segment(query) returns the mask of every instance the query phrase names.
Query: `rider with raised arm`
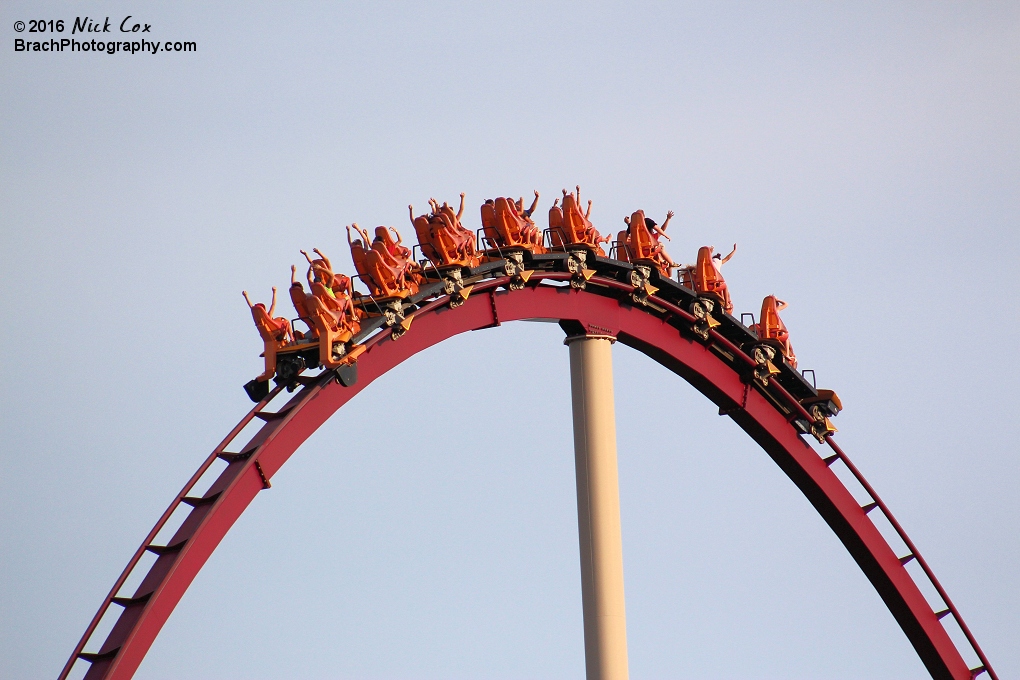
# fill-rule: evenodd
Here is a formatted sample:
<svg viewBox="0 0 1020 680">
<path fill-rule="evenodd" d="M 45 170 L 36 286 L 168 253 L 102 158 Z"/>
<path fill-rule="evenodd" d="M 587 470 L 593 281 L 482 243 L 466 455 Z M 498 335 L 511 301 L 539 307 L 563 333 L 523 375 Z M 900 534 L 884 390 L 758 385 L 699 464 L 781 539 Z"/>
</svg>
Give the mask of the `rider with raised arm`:
<svg viewBox="0 0 1020 680">
<path fill-rule="evenodd" d="M 450 206 L 444 202 L 438 217 L 447 228 L 451 239 L 454 243 L 459 257 L 466 258 L 473 256 L 475 252 L 475 234 L 464 227 L 461 222 L 465 207 L 465 193 L 461 191 L 459 207 L 456 215 Z"/>
<path fill-rule="evenodd" d="M 518 198 L 518 203 L 510 202 L 511 206 L 517 209 L 518 213 L 526 225 L 522 228 L 522 236 L 533 244 L 538 246 L 542 246 L 542 234 L 531 217 L 539 202 L 540 194 L 538 190 L 534 190 L 534 198 L 530 207 L 524 211 L 523 206 L 523 197 Z"/>
<path fill-rule="evenodd" d="M 441 266 L 467 261 L 475 257 L 475 234 L 463 226 L 460 221 L 465 208 L 465 193 L 461 191 L 459 207 L 457 213 L 446 201 L 441 204 L 433 198 L 429 199 L 431 213 L 415 218 L 413 206 L 409 206 L 409 214 L 419 239 L 423 254 Z"/>
<path fill-rule="evenodd" d="M 647 217 L 645 223 L 648 230 L 655 242 L 655 247 L 657 255 L 671 268 L 681 268 L 681 266 L 673 261 L 666 252 L 664 247 L 660 241 L 660 237 L 664 238 L 668 241 L 671 239 L 665 232 L 671 219 L 674 215 L 674 211 L 668 211 L 667 216 L 660 227 L 655 221 Z"/>
<path fill-rule="evenodd" d="M 514 204 L 518 212 L 525 218 L 530 220 L 534 212 L 537 208 L 540 196 L 539 190 L 534 190 L 534 198 L 531 205 L 527 210 L 523 209 L 523 197 L 519 197 L 518 201 Z"/>
<path fill-rule="evenodd" d="M 669 236 L 665 234 L 665 230 L 666 230 L 670 221 L 674 215 L 674 211 L 668 211 L 667 216 L 661 226 L 658 226 L 654 221 L 649 218 L 646 218 L 646 225 L 656 242 L 658 242 L 660 236 L 666 238 L 667 240 L 671 240 Z"/>
<path fill-rule="evenodd" d="M 723 312 L 732 314 L 733 306 L 729 291 L 721 270 L 723 265 L 731 259 L 736 251 L 738 245 L 734 244 L 733 248 L 729 254 L 724 257 L 720 254 L 714 252 L 714 246 L 704 246 L 699 248 L 696 263 L 682 269 L 685 284 L 690 286 L 700 295 L 707 295 L 716 297 L 722 304 Z"/>
<path fill-rule="evenodd" d="M 290 322 L 286 318 L 274 316 L 277 299 L 277 289 L 274 285 L 271 304 L 268 311 L 264 303 L 252 303 L 246 291 L 241 291 L 251 311 L 253 319 L 263 338 L 267 342 L 271 340 L 280 343 L 290 342 L 292 338 Z"/>
<path fill-rule="evenodd" d="M 721 277 L 721 267 L 733 257 L 737 249 L 737 244 L 734 242 L 733 248 L 729 254 L 724 257 L 719 253 L 713 253 L 712 258 L 712 264 Z"/>
<path fill-rule="evenodd" d="M 346 227 L 348 236 L 349 245 L 355 244 L 359 244 L 364 248 L 370 247 L 371 239 L 367 231 L 362 229 L 357 223 L 353 223 Z M 351 228 L 353 228 L 360 238 L 356 238 L 352 242 L 350 232 Z"/>
<path fill-rule="evenodd" d="M 412 252 L 409 248 L 402 246 L 402 237 L 398 231 L 393 227 L 381 227 L 377 229 L 377 234 L 381 228 L 382 233 L 386 235 L 384 239 L 381 235 L 379 238 L 383 240 L 389 253 L 396 258 L 401 258 L 408 261 L 412 256 Z M 394 237 L 388 237 L 391 230 Z"/>
<path fill-rule="evenodd" d="M 333 288 L 334 273 L 329 259 L 320 251 L 315 247 L 312 251 L 320 257 L 317 259 L 312 259 L 306 251 L 300 250 L 301 254 L 305 257 L 309 265 L 309 273 L 316 271 L 321 273 L 323 285 L 329 288 Z"/>
<path fill-rule="evenodd" d="M 272 300 L 269 310 L 263 303 L 252 304 L 247 291 L 241 291 L 250 309 L 254 321 L 264 344 L 264 372 L 254 379 L 258 382 L 265 382 L 272 378 L 276 371 L 276 352 L 294 340 L 289 320 L 282 317 L 272 317 L 275 312 L 277 290 L 274 286 Z"/>
<path fill-rule="evenodd" d="M 575 185 L 575 198 L 577 203 L 578 209 L 581 204 L 580 189 L 580 185 Z M 592 200 L 588 200 L 587 207 L 584 217 L 589 220 L 592 206 Z M 564 189 L 564 194 L 566 193 Z"/>
<path fill-rule="evenodd" d="M 353 262 L 358 273 L 364 279 L 366 276 L 366 263 L 365 259 L 371 242 L 366 232 L 362 232 L 357 223 L 346 226 L 347 238 L 351 252 Z M 352 226 L 360 238 L 352 238 L 351 232 Z"/>
</svg>

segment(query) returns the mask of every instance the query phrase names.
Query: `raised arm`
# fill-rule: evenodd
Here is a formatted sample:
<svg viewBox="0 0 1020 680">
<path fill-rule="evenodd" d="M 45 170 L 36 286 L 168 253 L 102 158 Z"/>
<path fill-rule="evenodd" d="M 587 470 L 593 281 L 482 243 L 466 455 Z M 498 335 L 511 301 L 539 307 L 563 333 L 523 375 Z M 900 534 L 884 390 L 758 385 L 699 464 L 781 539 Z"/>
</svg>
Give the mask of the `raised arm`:
<svg viewBox="0 0 1020 680">
<path fill-rule="evenodd" d="M 667 216 L 660 228 L 663 233 L 667 228 L 670 221 L 674 215 L 674 211 L 668 211 Z"/>
<path fill-rule="evenodd" d="M 247 291 L 242 291 L 242 293 L 249 307 L 249 308 L 253 308 L 254 306 L 255 305 L 251 302 L 249 297 Z"/>
<path fill-rule="evenodd" d="M 776 296 L 776 308 L 778 312 L 788 307 L 788 303 L 777 298 Z"/>
<path fill-rule="evenodd" d="M 332 268 L 330 260 L 320 251 L 316 248 L 313 248 L 313 252 L 319 255 L 328 270 L 332 272 Z"/>
<path fill-rule="evenodd" d="M 291 265 L 291 285 L 300 285 L 296 278 L 296 265 Z"/>
<path fill-rule="evenodd" d="M 351 227 L 355 230 L 359 237 L 363 240 L 363 244 L 366 248 L 370 247 L 371 240 L 368 234 L 367 230 L 362 230 L 357 223 L 352 223 Z M 348 232 L 350 228 L 349 226 Z"/>
<path fill-rule="evenodd" d="M 317 281 L 327 288 L 332 289 L 335 279 L 334 275 L 331 271 L 327 270 L 321 265 L 316 264 L 309 268 L 311 278 L 310 281 Z"/>
<path fill-rule="evenodd" d="M 721 260 L 720 264 L 724 264 L 730 260 L 736 252 L 737 248 L 737 244 L 735 243 L 730 253 Z"/>
<path fill-rule="evenodd" d="M 270 308 L 268 311 L 269 318 L 273 318 L 275 311 L 276 304 L 277 300 L 277 288 L 274 286 L 272 289 L 272 299 Z"/>
<path fill-rule="evenodd" d="M 465 207 L 465 198 L 466 194 L 462 191 L 460 194 L 460 202 L 458 211 L 456 215 L 458 222 L 462 218 Z"/>
<path fill-rule="evenodd" d="M 399 232 L 393 227 L 388 227 L 389 230 L 392 231 L 395 236 L 395 245 L 400 245 L 402 242 L 402 238 Z"/>
<path fill-rule="evenodd" d="M 540 194 L 538 190 L 534 190 L 534 199 L 528 211 L 529 214 L 533 213 L 536 209 L 540 198 Z"/>
<path fill-rule="evenodd" d="M 587 219 L 589 218 L 592 206 L 592 200 L 588 200 L 587 207 L 585 215 L 585 218 Z"/>
<path fill-rule="evenodd" d="M 308 263 L 308 264 L 312 264 L 313 260 L 307 252 L 303 250 L 300 250 L 300 252 L 306 259 Z"/>
</svg>

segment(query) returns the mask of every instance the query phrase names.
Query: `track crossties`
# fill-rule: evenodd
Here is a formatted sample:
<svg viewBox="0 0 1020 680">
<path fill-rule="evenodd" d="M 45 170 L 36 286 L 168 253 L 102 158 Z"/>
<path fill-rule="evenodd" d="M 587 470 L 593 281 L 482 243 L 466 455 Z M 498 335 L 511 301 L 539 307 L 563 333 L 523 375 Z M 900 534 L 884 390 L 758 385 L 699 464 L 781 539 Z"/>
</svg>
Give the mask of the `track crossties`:
<svg viewBox="0 0 1020 680">
<path fill-rule="evenodd" d="M 312 433 L 367 385 L 418 352 L 463 332 L 496 327 L 515 320 L 542 318 L 558 321 L 568 334 L 605 334 L 643 353 L 693 385 L 757 442 L 787 475 L 838 536 L 894 616 L 934 679 L 968 680 L 986 671 L 993 680 L 996 676 L 957 611 L 927 565 L 880 498 L 826 432 L 811 428 L 818 418 L 804 406 L 820 395 L 798 372 L 779 364 L 764 385 L 755 372 L 760 365 L 749 351 L 757 337 L 735 319 L 719 313 L 707 328 L 692 310 L 696 294 L 673 281 L 655 279 L 638 292 L 628 278 L 629 265 L 599 257 L 583 288 L 567 285 L 573 275 L 562 268 L 566 256 L 544 256 L 522 289 L 496 269 L 474 280 L 470 296 L 451 309 L 450 297 L 431 290 L 414 301 L 413 322 L 399 336 L 383 325 L 367 328 L 356 341 L 366 346 L 353 370 L 324 372 L 295 381 L 293 397 L 276 412 L 265 408 L 282 390 L 278 386 L 235 427 L 186 484 L 137 551 L 100 608 L 59 677 L 65 679 L 77 661 L 90 663 L 86 679 L 126 680 L 132 676 L 185 591 L 236 520 L 288 459 Z M 947 618 L 956 619 L 981 664 L 971 670 L 942 625 Z M 896 554 L 868 516 L 877 509 L 889 519 L 910 551 L 907 556 Z M 861 507 L 829 466 L 843 462 L 871 495 L 873 501 Z M 933 611 L 905 566 L 916 559 L 944 602 Z M 106 640 L 93 653 L 85 651 L 99 622 L 115 606 L 122 610 Z M 119 591 L 147 551 L 158 556 L 134 593 L 126 596 Z M 180 504 L 190 507 L 190 513 L 165 545 L 152 542 Z M 217 458 L 228 464 L 206 493 L 199 497 L 189 493 Z M 264 423 L 247 444 L 231 452 L 226 449 L 242 430 L 256 419 Z M 832 447 L 833 455 L 821 458 L 803 437 L 812 433 Z"/>
</svg>

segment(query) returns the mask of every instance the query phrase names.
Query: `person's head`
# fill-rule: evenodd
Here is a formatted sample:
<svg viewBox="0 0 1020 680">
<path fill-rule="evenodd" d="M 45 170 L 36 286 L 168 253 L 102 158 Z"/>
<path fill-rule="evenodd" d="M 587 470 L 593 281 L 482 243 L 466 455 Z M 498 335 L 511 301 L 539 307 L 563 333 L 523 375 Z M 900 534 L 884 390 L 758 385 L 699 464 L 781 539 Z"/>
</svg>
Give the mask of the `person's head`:
<svg viewBox="0 0 1020 680">
<path fill-rule="evenodd" d="M 714 253 L 712 256 L 713 259 L 717 259 L 721 260 L 722 258 L 721 254 L 719 253 Z"/>
<path fill-rule="evenodd" d="M 492 199 L 486 199 L 484 203 L 487 205 L 492 205 L 494 204 L 494 200 Z"/>
<path fill-rule="evenodd" d="M 645 226 L 650 230 L 655 227 L 657 226 L 655 221 L 650 218 L 646 217 L 645 220 Z"/>
</svg>

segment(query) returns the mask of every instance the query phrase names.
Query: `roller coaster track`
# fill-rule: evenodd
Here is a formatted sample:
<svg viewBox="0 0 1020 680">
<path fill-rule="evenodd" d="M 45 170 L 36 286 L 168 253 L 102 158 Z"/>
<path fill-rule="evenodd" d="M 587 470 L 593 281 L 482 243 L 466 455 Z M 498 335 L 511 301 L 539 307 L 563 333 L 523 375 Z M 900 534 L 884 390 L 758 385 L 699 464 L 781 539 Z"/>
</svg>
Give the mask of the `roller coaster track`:
<svg viewBox="0 0 1020 680">
<path fill-rule="evenodd" d="M 768 453 L 834 531 L 883 600 L 934 679 L 970 680 L 984 673 L 999 680 L 958 611 L 928 565 L 890 510 L 830 435 L 824 439 L 832 453 L 824 457 L 804 440 L 805 424 L 813 419 L 794 394 L 815 391 L 799 374 L 783 364 L 783 374 L 763 386 L 751 377 L 755 362 L 745 349 L 755 338 L 740 322 L 726 315 L 716 314 L 721 323 L 703 339 L 691 330 L 697 319 L 686 310 L 696 294 L 672 281 L 653 278 L 654 293 L 636 301 L 628 277 L 632 266 L 600 257 L 584 289 L 570 287 L 571 274 L 563 271 L 564 256 L 546 256 L 522 290 L 509 290 L 511 280 L 493 267 L 476 277 L 468 300 L 454 310 L 439 283 L 421 291 L 412 326 L 400 339 L 380 322 L 368 325 L 356 340 L 367 346 L 355 369 L 299 376 L 300 388 L 283 406 L 272 412 L 267 407 L 283 396 L 278 386 L 243 418 L 206 459 L 156 523 L 113 586 L 58 677 L 65 680 L 78 662 L 89 662 L 85 679 L 125 680 L 131 678 L 180 599 L 234 522 L 303 442 L 363 388 L 416 353 L 463 332 L 495 327 L 509 321 L 535 319 L 557 320 L 568 334 L 609 335 L 650 357 L 689 382 L 713 402 Z M 971 669 L 951 638 L 942 621 L 954 618 L 979 664 Z M 861 506 L 832 469 L 841 462 L 872 499 Z M 871 519 L 875 510 L 884 515 L 908 551 L 898 555 Z M 182 504 L 192 508 L 175 534 L 161 546 L 152 543 Z M 932 608 L 906 566 L 914 560 L 942 603 Z M 104 616 L 115 616 L 114 604 L 122 609 L 104 642 L 93 652 L 85 652 Z M 157 556 L 132 595 L 120 594 L 147 552 Z M 199 481 L 219 459 L 227 465 L 202 496 L 191 495 Z M 265 422 L 249 441 L 232 453 L 227 449 L 255 419 Z"/>
</svg>

